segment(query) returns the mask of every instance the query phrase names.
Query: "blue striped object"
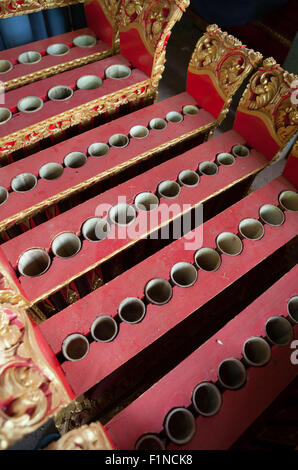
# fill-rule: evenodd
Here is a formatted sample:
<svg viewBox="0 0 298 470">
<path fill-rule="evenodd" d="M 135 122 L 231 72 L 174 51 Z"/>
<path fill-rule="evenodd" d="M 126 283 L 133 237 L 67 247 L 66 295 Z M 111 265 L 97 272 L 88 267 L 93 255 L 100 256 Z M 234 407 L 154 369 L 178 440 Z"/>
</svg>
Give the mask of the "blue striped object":
<svg viewBox="0 0 298 470">
<path fill-rule="evenodd" d="M 44 17 L 46 21 L 48 34 L 49 37 L 62 34 L 70 31 L 69 12 L 68 7 L 61 8 L 56 8 L 52 9 L 44 10 Z"/>
<path fill-rule="evenodd" d="M 85 12 L 84 4 L 80 3 L 69 6 L 70 7 L 72 23 L 72 29 L 75 30 L 87 27 L 87 23 L 86 19 Z"/>
<path fill-rule="evenodd" d="M 0 19 L 0 32 L 4 43 L 6 48 L 10 48 L 25 44 L 34 41 L 33 33 L 32 30 L 28 15 L 17 16 L 8 18 Z"/>
<path fill-rule="evenodd" d="M 35 41 L 44 39 L 48 37 L 45 20 L 43 15 L 41 11 L 40 12 L 36 12 L 29 15 L 29 18 L 33 35 Z"/>
</svg>

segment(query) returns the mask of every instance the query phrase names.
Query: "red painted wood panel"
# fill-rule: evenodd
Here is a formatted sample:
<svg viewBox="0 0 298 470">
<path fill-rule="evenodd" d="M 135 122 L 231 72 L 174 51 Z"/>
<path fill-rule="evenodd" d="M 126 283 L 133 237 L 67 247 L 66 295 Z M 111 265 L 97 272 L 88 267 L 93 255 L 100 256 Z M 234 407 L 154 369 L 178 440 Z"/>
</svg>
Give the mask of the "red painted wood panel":
<svg viewBox="0 0 298 470">
<path fill-rule="evenodd" d="M 87 23 L 90 28 L 104 41 L 112 48 L 113 42 L 113 27 L 110 23 L 106 17 L 97 0 L 92 0 L 92 1 L 84 5 Z M 115 25 L 115 29 L 118 27 Z"/>
<path fill-rule="evenodd" d="M 195 98 L 200 106 L 205 109 L 209 112 L 216 118 L 218 118 L 222 109 L 224 105 L 225 101 L 219 94 L 214 85 L 209 75 L 205 74 L 196 74 L 189 72 L 187 74 L 187 92 Z"/>
</svg>

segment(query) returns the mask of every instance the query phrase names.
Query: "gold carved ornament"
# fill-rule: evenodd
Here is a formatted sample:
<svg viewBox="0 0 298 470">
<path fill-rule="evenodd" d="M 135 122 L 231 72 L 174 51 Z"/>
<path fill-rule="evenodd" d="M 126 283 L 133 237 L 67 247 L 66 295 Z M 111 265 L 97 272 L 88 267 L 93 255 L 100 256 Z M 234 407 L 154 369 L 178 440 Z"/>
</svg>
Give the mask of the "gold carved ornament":
<svg viewBox="0 0 298 470">
<path fill-rule="evenodd" d="M 41 426 L 51 415 L 70 402 L 70 398 L 59 379 L 55 371 L 48 365 L 39 348 L 34 334 L 33 325 L 26 312 L 27 302 L 17 290 L 9 276 L 1 265 L 0 284 L 0 450 L 6 449 L 27 434 Z"/>
<path fill-rule="evenodd" d="M 48 445 L 44 450 L 112 450 L 113 448 L 110 442 L 105 433 L 104 429 L 100 423 L 95 422 L 88 425 L 86 424 L 78 428 L 71 430 L 56 441 Z"/>
<path fill-rule="evenodd" d="M 80 3 L 84 3 L 84 0 L 1 0 L 0 5 L 0 19 L 15 16 L 37 12 L 42 10 L 55 8 L 59 7 L 63 7 Z"/>
<path fill-rule="evenodd" d="M 282 69 L 272 57 L 263 61 L 263 65 L 254 75 L 251 79 L 243 95 L 239 104 L 239 111 L 257 116 L 264 122 L 274 140 L 278 143 L 281 148 L 285 146 L 289 141 L 298 131 L 298 108 L 293 98 L 295 91 L 295 87 L 297 90 L 298 77 Z"/>
</svg>

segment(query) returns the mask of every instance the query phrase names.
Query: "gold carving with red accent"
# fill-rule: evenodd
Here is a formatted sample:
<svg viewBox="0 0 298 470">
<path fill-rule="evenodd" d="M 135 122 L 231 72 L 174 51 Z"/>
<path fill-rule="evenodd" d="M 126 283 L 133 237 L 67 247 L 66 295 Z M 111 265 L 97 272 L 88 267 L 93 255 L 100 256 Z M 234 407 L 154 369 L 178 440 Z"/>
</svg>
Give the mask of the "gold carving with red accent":
<svg viewBox="0 0 298 470">
<path fill-rule="evenodd" d="M 45 448 L 45 450 L 112 450 L 113 448 L 110 442 L 105 433 L 104 429 L 100 423 L 96 422 L 88 425 L 84 425 L 79 428 L 70 431 L 64 435 L 58 440 L 52 443 Z"/>
<path fill-rule="evenodd" d="M 46 9 L 50 9 L 59 7 L 63 7 L 79 3 L 84 3 L 84 0 L 1 0 L 0 5 L 0 18 L 4 18 L 37 12 Z"/>
</svg>

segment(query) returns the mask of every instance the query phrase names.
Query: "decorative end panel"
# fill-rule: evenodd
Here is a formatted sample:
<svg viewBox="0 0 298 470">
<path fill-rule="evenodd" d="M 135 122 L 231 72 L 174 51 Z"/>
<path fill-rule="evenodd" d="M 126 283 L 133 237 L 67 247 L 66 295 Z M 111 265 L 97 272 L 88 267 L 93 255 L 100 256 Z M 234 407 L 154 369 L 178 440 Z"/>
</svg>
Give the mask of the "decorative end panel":
<svg viewBox="0 0 298 470">
<path fill-rule="evenodd" d="M 64 435 L 58 440 L 52 443 L 44 449 L 47 450 L 113 450 L 114 448 L 101 424 L 98 422 L 87 425 L 84 425 L 79 428 L 74 429 L 70 431 Z"/>
</svg>

